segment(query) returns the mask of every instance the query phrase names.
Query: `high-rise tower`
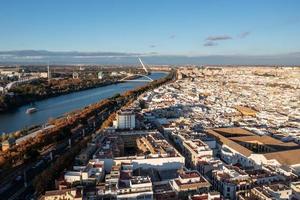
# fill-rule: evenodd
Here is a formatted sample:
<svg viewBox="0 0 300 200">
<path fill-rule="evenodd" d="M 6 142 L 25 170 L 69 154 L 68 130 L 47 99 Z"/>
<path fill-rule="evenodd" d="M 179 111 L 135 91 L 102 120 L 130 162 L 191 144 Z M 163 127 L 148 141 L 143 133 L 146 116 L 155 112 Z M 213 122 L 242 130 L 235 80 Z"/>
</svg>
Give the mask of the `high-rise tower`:
<svg viewBox="0 0 300 200">
<path fill-rule="evenodd" d="M 52 79 L 51 78 L 51 74 L 49 62 L 48 63 L 47 69 L 48 73 L 48 80 Z"/>
</svg>

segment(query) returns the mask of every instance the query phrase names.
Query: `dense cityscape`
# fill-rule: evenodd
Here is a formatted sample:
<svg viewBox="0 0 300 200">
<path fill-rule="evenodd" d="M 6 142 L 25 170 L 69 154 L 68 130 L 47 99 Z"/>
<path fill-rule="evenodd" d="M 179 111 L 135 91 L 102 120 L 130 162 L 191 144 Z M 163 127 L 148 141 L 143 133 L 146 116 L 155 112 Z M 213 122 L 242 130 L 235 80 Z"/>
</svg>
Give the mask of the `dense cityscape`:
<svg viewBox="0 0 300 200">
<path fill-rule="evenodd" d="M 207 199 L 296 199 L 300 197 L 299 188 L 300 160 L 298 155 L 300 151 L 299 145 L 300 115 L 299 105 L 300 93 L 300 70 L 296 67 L 217 67 L 202 66 L 198 67 L 160 68 L 170 74 L 159 81 L 154 81 L 143 87 L 110 98 L 89 106 L 82 110 L 48 122 L 47 126 L 37 131 L 29 132 L 23 135 L 3 134 L 1 166 L 6 177 L 3 181 L 1 191 L 4 196 L 11 194 L 10 199 L 23 198 L 54 199 Z M 106 76 L 115 77 L 117 72 L 106 72 Z M 22 189 L 10 188 L 15 184 L 19 185 Z M 15 172 L 23 169 L 22 175 Z M 119 74 L 126 75 L 125 71 Z"/>
<path fill-rule="evenodd" d="M 300 28 L 300 0 L 222 0 L 201 1 L 197 0 L 153 0 L 149 1 L 133 0 L 62 0 L 28 0 L 24 1 L 1 1 L 0 8 L 0 200 L 300 200 Z"/>
</svg>

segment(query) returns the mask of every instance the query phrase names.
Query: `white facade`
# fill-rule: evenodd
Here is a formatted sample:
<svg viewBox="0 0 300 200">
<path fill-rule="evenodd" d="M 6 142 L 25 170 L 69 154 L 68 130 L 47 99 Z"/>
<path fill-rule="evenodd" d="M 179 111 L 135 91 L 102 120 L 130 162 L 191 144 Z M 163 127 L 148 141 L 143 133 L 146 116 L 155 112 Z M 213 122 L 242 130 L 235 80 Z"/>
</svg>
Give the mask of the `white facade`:
<svg viewBox="0 0 300 200">
<path fill-rule="evenodd" d="M 133 167 L 133 169 L 137 169 L 137 168 L 141 167 L 145 169 L 154 168 L 158 170 L 164 170 L 179 169 L 183 167 L 185 163 L 185 161 L 184 157 L 179 156 L 177 157 L 168 157 L 154 158 L 140 159 L 136 159 L 132 161 Z"/>
<path fill-rule="evenodd" d="M 81 173 L 79 172 L 69 171 L 71 172 L 66 172 L 64 176 L 65 181 L 69 183 L 74 183 L 72 182 L 80 181 L 81 179 Z"/>
<path fill-rule="evenodd" d="M 292 194 L 292 190 L 291 188 L 281 184 L 273 184 L 275 185 L 267 186 L 263 186 L 263 188 L 267 190 L 270 194 L 271 195 L 273 195 L 271 196 L 276 198 L 274 199 L 291 199 Z M 274 186 L 276 187 L 273 187 Z"/>
<path fill-rule="evenodd" d="M 223 160 L 228 164 L 233 164 L 233 165 L 238 163 L 242 165 L 242 166 L 249 167 L 257 167 L 258 165 L 254 160 L 250 159 L 252 155 L 249 157 L 247 157 L 241 153 L 233 149 L 226 145 L 222 145 L 220 148 L 220 155 L 222 159 Z"/>
<path fill-rule="evenodd" d="M 151 158 L 146 158 L 143 156 L 135 156 L 131 157 L 120 157 L 113 159 L 99 159 L 104 161 L 104 165 L 105 171 L 109 172 L 114 164 L 117 165 L 125 162 L 125 163 L 129 161 L 131 162 L 133 166 L 133 170 L 140 168 L 146 169 L 153 168 L 154 168 L 161 171 L 166 170 L 179 169 L 183 167 L 185 163 L 185 158 L 181 156 L 175 157 L 171 157 Z"/>
<path fill-rule="evenodd" d="M 77 189 L 66 189 L 64 190 L 59 190 L 51 191 L 47 191 L 45 195 L 44 195 L 39 199 L 50 200 L 64 199 L 73 200 L 81 200 L 83 199 L 81 193 L 79 196 L 78 193 L 76 190 Z"/>
<path fill-rule="evenodd" d="M 78 170 L 76 171 L 69 171 L 65 173 L 64 177 L 65 181 L 71 183 L 79 181 L 88 181 L 92 180 L 99 181 L 103 178 L 104 173 L 103 166 L 104 168 L 104 164 L 102 161 L 96 160 L 90 160 L 89 164 L 86 166 L 85 167 L 81 166 L 74 167 L 74 170 Z"/>
<path fill-rule="evenodd" d="M 129 181 L 128 189 L 127 187 L 122 189 L 120 189 L 118 190 L 117 199 L 127 199 L 125 200 L 132 199 L 137 199 L 152 200 L 153 198 L 152 182 L 151 181 L 149 177 L 135 177 L 135 178 Z"/>
<path fill-rule="evenodd" d="M 292 182 L 291 185 L 291 187 L 293 195 L 296 199 L 300 199 L 300 182 Z"/>
<path fill-rule="evenodd" d="M 221 192 L 226 199 L 236 199 L 236 192 L 239 191 L 243 191 L 249 189 L 249 186 L 250 176 L 243 171 L 236 167 L 231 166 L 227 165 L 229 166 L 223 166 L 221 170 L 216 170 L 213 174 L 213 184 L 217 189 L 217 190 Z"/>
<path fill-rule="evenodd" d="M 127 200 L 143 199 L 144 200 L 152 200 L 153 198 L 153 191 L 139 191 L 141 192 L 132 193 L 122 194 L 118 194 L 117 197 L 118 200 L 120 199 Z"/>
<path fill-rule="evenodd" d="M 135 113 L 131 111 L 121 111 L 117 114 L 117 118 L 114 122 L 114 124 L 113 124 L 116 129 L 134 129 L 135 127 Z"/>
</svg>

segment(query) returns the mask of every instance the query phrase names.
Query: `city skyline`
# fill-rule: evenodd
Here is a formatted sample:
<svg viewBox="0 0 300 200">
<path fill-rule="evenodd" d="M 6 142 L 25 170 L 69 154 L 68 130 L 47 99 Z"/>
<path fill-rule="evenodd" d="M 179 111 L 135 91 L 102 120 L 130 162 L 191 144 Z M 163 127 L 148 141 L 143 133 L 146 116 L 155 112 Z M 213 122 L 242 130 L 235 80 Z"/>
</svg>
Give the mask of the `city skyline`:
<svg viewBox="0 0 300 200">
<path fill-rule="evenodd" d="M 190 1 L 185 3 L 178 1 L 153 1 L 149 2 L 129 1 L 125 2 L 117 1 L 92 1 L 87 4 L 82 2 L 58 1 L 42 2 L 32 0 L 20 3 L 3 2 L 0 11 L 0 25 L 4 31 L 1 33 L 0 62 L 19 61 L 42 62 L 48 58 L 28 55 L 14 58 L 2 52 L 24 50 L 46 50 L 52 52 L 90 52 L 111 53 L 104 56 L 111 59 L 103 60 L 89 60 L 89 62 L 103 63 L 115 63 L 114 59 L 120 60 L 126 63 L 133 63 L 128 57 L 135 55 L 140 55 L 148 57 L 149 62 L 153 62 L 149 58 L 153 57 L 161 59 L 160 63 L 166 63 L 169 57 L 175 58 L 175 62 L 169 64 L 180 64 L 184 63 L 205 64 L 300 64 L 300 42 L 298 38 L 300 31 L 299 25 L 300 15 L 296 12 L 300 5 L 299 1 L 253 1 L 249 2 L 231 1 L 216 1 L 204 2 Z M 85 58 L 95 58 L 95 55 L 85 55 Z M 76 59 L 69 58 L 69 62 L 77 62 Z"/>
<path fill-rule="evenodd" d="M 300 0 L 185 0 L 96 0 L 6 1 L 2 0 L 0 7 L 0 199 L 49 200 L 57 199 L 80 200 L 103 199 L 126 200 L 130 199 L 157 200 L 300 200 L 300 155 L 300 136 Z"/>
</svg>

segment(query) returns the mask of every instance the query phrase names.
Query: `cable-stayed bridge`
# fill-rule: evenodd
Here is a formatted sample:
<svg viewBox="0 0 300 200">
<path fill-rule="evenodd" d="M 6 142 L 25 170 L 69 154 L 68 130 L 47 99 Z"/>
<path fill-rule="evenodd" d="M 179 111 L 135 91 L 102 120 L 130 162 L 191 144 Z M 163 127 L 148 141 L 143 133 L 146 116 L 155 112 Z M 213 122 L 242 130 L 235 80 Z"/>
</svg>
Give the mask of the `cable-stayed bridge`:
<svg viewBox="0 0 300 200">
<path fill-rule="evenodd" d="M 123 82 L 151 82 L 154 80 L 148 76 L 147 76 L 149 73 L 148 69 L 146 67 L 140 58 L 138 58 L 139 61 L 143 68 L 143 69 L 146 73 L 146 75 L 142 74 L 129 74 L 125 77 L 118 81 Z M 137 77 L 146 78 L 144 79 L 129 79 L 133 77 Z"/>
</svg>

